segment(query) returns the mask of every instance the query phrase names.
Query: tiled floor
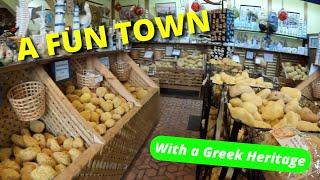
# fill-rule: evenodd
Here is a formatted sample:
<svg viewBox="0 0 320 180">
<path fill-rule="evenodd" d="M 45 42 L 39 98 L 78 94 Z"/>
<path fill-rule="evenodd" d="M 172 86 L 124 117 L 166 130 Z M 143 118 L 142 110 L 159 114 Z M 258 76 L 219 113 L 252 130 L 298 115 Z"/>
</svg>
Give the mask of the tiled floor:
<svg viewBox="0 0 320 180">
<path fill-rule="evenodd" d="M 149 139 L 132 165 L 129 169 L 124 179 L 127 180 L 141 179 L 168 180 L 195 180 L 195 165 L 185 164 L 177 164 L 173 163 L 161 162 L 154 160 L 149 154 L 149 146 L 150 140 L 154 137 L 158 135 L 165 135 L 187 137 L 198 137 L 199 133 L 197 132 L 187 130 L 188 121 L 190 115 L 201 115 L 201 109 L 202 104 L 201 100 L 185 99 L 170 97 L 166 97 L 162 96 L 161 99 L 161 109 L 160 107 L 161 116 L 159 124 L 157 125 Z"/>
</svg>

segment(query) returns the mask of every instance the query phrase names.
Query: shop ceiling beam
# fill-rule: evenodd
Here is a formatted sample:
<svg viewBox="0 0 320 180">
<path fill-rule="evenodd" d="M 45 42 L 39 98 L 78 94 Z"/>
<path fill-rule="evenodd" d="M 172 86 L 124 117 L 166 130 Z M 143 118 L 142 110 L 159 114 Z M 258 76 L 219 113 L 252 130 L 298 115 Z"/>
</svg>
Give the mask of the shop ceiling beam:
<svg viewBox="0 0 320 180">
<path fill-rule="evenodd" d="M 15 15 L 16 13 L 16 6 L 18 6 L 18 1 L 12 0 L 0 0 L 0 4 L 6 8 L 12 15 Z"/>
</svg>

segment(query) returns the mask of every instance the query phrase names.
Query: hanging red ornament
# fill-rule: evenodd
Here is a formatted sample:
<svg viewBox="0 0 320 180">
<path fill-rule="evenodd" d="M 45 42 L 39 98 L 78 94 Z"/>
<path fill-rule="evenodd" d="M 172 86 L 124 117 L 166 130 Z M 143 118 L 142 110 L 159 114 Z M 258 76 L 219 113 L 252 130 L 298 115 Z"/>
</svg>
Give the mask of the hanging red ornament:
<svg viewBox="0 0 320 180">
<path fill-rule="evenodd" d="M 286 10 L 283 8 L 278 12 L 278 18 L 282 21 L 286 20 L 288 18 L 288 14 Z"/>
<path fill-rule="evenodd" d="M 193 2 L 191 6 L 191 9 L 195 12 L 197 12 L 201 10 L 201 6 L 199 2 L 197 0 Z"/>
<path fill-rule="evenodd" d="M 120 12 L 122 8 L 122 6 L 119 2 L 114 6 L 116 7 L 114 7 L 116 11 Z"/>
<path fill-rule="evenodd" d="M 144 11 L 144 9 L 138 5 L 138 6 L 135 7 L 134 12 L 137 16 L 139 16 L 143 15 Z"/>
</svg>

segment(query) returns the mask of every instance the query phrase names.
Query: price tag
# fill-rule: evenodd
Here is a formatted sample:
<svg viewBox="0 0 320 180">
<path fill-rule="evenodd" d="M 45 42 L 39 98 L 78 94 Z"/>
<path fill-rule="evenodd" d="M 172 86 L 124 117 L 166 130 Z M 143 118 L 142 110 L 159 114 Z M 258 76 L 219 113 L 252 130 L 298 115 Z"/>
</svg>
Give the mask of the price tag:
<svg viewBox="0 0 320 180">
<path fill-rule="evenodd" d="M 240 56 L 238 55 L 233 55 L 232 58 L 233 61 L 239 63 L 240 63 Z"/>
<path fill-rule="evenodd" d="M 104 58 L 100 58 L 100 62 L 106 67 L 109 69 L 110 69 L 110 64 L 109 57 L 102 57 Z"/>
<path fill-rule="evenodd" d="M 172 56 L 178 56 L 178 58 L 181 54 L 181 50 L 178 49 L 174 49 L 172 53 Z"/>
<path fill-rule="evenodd" d="M 310 76 L 318 71 L 319 71 L 319 67 L 314 65 L 315 64 L 311 64 L 310 71 L 309 72 L 309 76 Z"/>
<path fill-rule="evenodd" d="M 255 64 L 260 65 L 262 63 L 263 59 L 263 57 L 256 57 L 255 60 Z"/>
<path fill-rule="evenodd" d="M 281 146 L 293 147 L 298 148 L 302 148 L 308 150 L 308 146 L 307 146 L 304 138 L 294 132 L 293 133 L 290 129 L 282 128 L 284 129 L 279 129 L 271 131 L 271 133 L 275 138 Z"/>
<path fill-rule="evenodd" d="M 273 54 L 265 53 L 264 54 L 264 60 L 267 62 L 273 62 L 274 56 Z"/>
<path fill-rule="evenodd" d="M 71 78 L 70 77 L 70 71 L 69 64 L 68 60 L 64 60 L 66 61 L 59 61 L 54 63 L 54 73 L 55 81 L 59 81 L 67 79 Z"/>
<path fill-rule="evenodd" d="M 320 62 L 320 34 L 319 32 L 318 39 L 318 43 L 319 41 L 317 49 L 316 56 L 315 64 L 320 64 L 319 60 Z"/>
<path fill-rule="evenodd" d="M 253 60 L 254 58 L 254 52 L 250 51 L 246 51 L 246 59 L 249 60 Z"/>
<path fill-rule="evenodd" d="M 167 46 L 165 52 L 166 50 L 166 56 L 171 56 L 174 48 L 171 46 Z"/>
<path fill-rule="evenodd" d="M 96 78 L 95 82 L 98 83 L 102 82 L 103 81 L 103 77 L 104 76 L 100 75 Z"/>
<path fill-rule="evenodd" d="M 144 59 L 152 59 L 153 55 L 153 51 L 145 51 L 144 55 Z"/>
</svg>

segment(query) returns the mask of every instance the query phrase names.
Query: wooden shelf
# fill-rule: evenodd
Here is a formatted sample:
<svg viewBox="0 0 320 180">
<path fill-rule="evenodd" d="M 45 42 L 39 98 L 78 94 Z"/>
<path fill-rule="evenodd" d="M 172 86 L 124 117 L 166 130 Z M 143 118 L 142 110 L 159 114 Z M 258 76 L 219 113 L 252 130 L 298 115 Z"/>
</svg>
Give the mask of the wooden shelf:
<svg viewBox="0 0 320 180">
<path fill-rule="evenodd" d="M 274 33 L 276 34 L 271 34 L 271 36 L 278 36 L 290 38 L 302 40 L 306 40 L 309 38 L 305 37 L 301 37 L 289 35 L 284 34 L 280 34 Z M 266 32 L 262 32 L 253 30 L 237 29 L 234 30 L 237 31 L 243 32 L 256 33 L 264 34 L 268 35 L 267 34 Z"/>
<path fill-rule="evenodd" d="M 42 65 L 51 63 L 57 61 L 64 60 L 68 60 L 76 58 L 86 57 L 97 56 L 101 56 L 105 55 L 121 53 L 125 51 L 121 50 L 117 50 L 115 51 L 103 51 L 95 52 L 97 51 L 83 52 L 74 54 L 70 54 L 61 56 L 62 55 L 58 56 L 41 59 L 39 59 L 31 61 L 22 61 L 18 63 L 13 63 L 7 66 L 0 67 L 0 74 L 3 73 L 19 70 L 28 68 L 37 64 L 41 64 Z"/>
<path fill-rule="evenodd" d="M 234 46 L 235 48 L 242 49 L 250 50 L 255 51 L 261 51 L 259 52 L 263 51 L 261 52 L 272 53 L 283 54 L 287 55 L 298 56 L 308 57 L 308 55 L 297 54 L 284 52 L 274 51 L 262 49 L 249 48 L 245 47 Z"/>
</svg>

